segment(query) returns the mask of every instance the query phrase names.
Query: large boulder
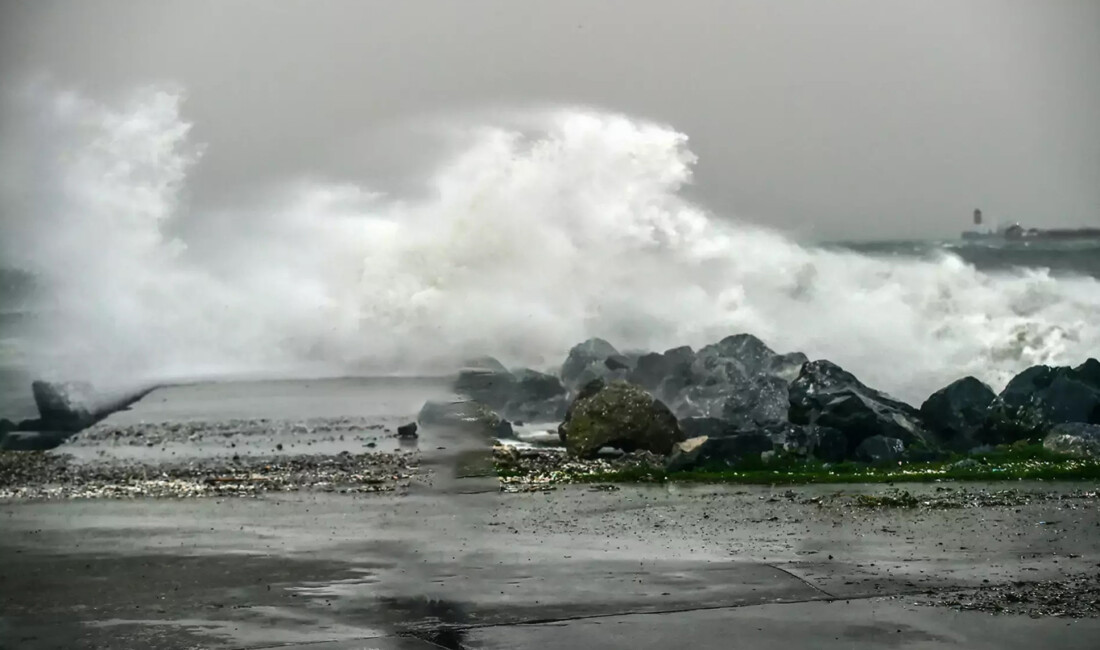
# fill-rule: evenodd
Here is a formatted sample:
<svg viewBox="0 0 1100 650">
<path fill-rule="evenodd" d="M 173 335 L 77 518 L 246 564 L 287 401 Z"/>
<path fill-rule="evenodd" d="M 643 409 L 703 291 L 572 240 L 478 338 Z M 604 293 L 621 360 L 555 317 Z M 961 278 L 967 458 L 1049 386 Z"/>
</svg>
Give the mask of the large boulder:
<svg viewBox="0 0 1100 650">
<path fill-rule="evenodd" d="M 747 427 L 787 421 L 789 406 L 789 383 L 781 377 L 765 375 L 758 375 L 731 392 L 725 401 L 722 411 L 722 418 L 740 427 Z"/>
<path fill-rule="evenodd" d="M 741 429 L 746 429 L 770 423 L 786 421 L 788 408 L 788 383 L 783 379 L 766 375 L 757 375 L 752 377 L 740 377 L 721 383 L 688 386 L 670 399 L 670 406 L 678 418 L 713 418 L 722 419 Z"/>
<path fill-rule="evenodd" d="M 43 430 L 77 432 L 97 422 L 97 416 L 93 411 L 93 405 L 97 399 L 93 389 L 89 384 L 78 382 L 54 383 L 37 380 L 32 383 L 32 394 L 40 414 Z"/>
<path fill-rule="evenodd" d="M 987 420 L 989 409 L 997 397 L 990 387 L 971 375 L 954 382 L 934 393 L 920 406 L 921 417 L 942 446 L 953 450 L 963 452 L 982 444 L 980 434 Z"/>
<path fill-rule="evenodd" d="M 1052 426 L 1063 423 L 1077 423 L 1100 424 L 1100 361 L 1091 358 L 1076 368 L 1066 366 L 1056 367 L 1041 365 L 1028 368 L 1009 381 L 997 400 L 991 407 L 986 425 L 982 433 L 983 441 L 994 444 L 1042 437 Z"/>
<path fill-rule="evenodd" d="M 427 427 L 454 428 L 500 438 L 512 438 L 514 434 L 510 423 L 484 404 L 470 400 L 461 400 L 448 402 L 427 401 L 418 414 L 417 420 L 420 425 Z"/>
<path fill-rule="evenodd" d="M 806 355 L 800 352 L 793 352 L 784 354 L 777 354 L 765 363 L 762 370 L 764 374 L 783 379 L 788 385 L 795 380 L 799 376 L 802 366 L 809 361 Z"/>
<path fill-rule="evenodd" d="M 558 377 L 529 369 L 522 369 L 515 373 L 515 381 L 510 398 L 504 409 L 505 415 L 511 419 L 526 422 L 560 422 L 565 415 L 568 406 L 567 391 Z"/>
<path fill-rule="evenodd" d="M 813 425 L 800 425 L 787 422 L 775 422 L 742 432 L 758 432 L 768 435 L 772 441 L 775 451 L 786 456 L 805 459 L 814 458 L 828 462 L 837 462 L 844 459 L 847 452 L 846 437 L 836 429 Z"/>
<path fill-rule="evenodd" d="M 720 419 L 724 418 L 726 402 L 737 388 L 726 383 L 706 385 L 690 385 L 680 390 L 670 397 L 668 404 L 678 418 L 701 418 Z"/>
<path fill-rule="evenodd" d="M 40 414 L 39 418 L 22 420 L 14 426 L 16 431 L 63 433 L 70 436 L 104 419 L 117 411 L 125 410 L 161 385 L 145 385 L 138 388 L 109 392 L 100 392 L 86 382 L 49 382 L 37 380 L 32 383 L 32 394 Z"/>
<path fill-rule="evenodd" d="M 613 369 L 607 365 L 608 359 L 613 357 L 617 359 L 610 364 L 617 367 L 621 355 L 608 341 L 598 338 L 592 338 L 574 346 L 570 351 L 561 369 L 561 377 L 564 384 L 571 390 L 576 390 L 593 380 L 601 378 L 608 379 L 619 373 L 624 376 L 626 371 Z"/>
<path fill-rule="evenodd" d="M 856 449 L 856 458 L 861 461 L 874 464 L 898 461 L 904 456 L 905 446 L 902 440 L 880 435 L 875 435 L 863 440 Z"/>
<path fill-rule="evenodd" d="M 664 374 L 657 384 L 654 394 L 663 401 L 669 403 L 673 400 L 684 390 L 695 383 L 691 370 L 695 360 L 695 354 L 692 348 L 684 346 L 665 351 L 662 356 L 663 360 Z"/>
<path fill-rule="evenodd" d="M 830 463 L 837 463 L 846 459 L 848 452 L 847 439 L 843 432 L 830 427 L 814 426 L 810 433 L 810 439 L 809 454 L 816 459 Z"/>
<path fill-rule="evenodd" d="M 712 469 L 719 470 L 723 468 L 760 463 L 763 453 L 772 451 L 774 446 L 771 438 L 764 432 L 748 432 L 726 437 L 712 438 L 706 436 L 693 438 L 676 444 L 666 464 L 667 471 L 680 471 L 696 469 Z"/>
<path fill-rule="evenodd" d="M 678 418 L 703 417 L 724 419 L 745 430 L 767 424 L 787 421 L 788 401 L 788 385 L 797 375 L 806 359 L 801 353 L 778 355 L 759 339 L 749 334 L 736 334 L 703 348 L 690 359 L 680 358 L 679 371 L 668 374 L 658 386 L 657 395 L 667 401 Z"/>
<path fill-rule="evenodd" d="M 751 334 L 736 334 L 725 338 L 717 343 L 706 346 L 699 351 L 691 369 L 699 384 L 728 383 L 735 383 L 742 379 L 761 374 L 772 360 L 778 355 L 759 339 Z"/>
<path fill-rule="evenodd" d="M 603 447 L 614 447 L 627 451 L 644 450 L 663 455 L 669 453 L 675 443 L 684 438 L 675 417 L 667 407 L 643 389 L 624 381 L 614 381 L 600 386 L 600 382 L 590 382 L 570 407 L 567 419 L 559 430 L 569 453 L 578 457 L 591 457 Z"/>
<path fill-rule="evenodd" d="M 1043 444 L 1044 448 L 1050 451 L 1085 458 L 1100 458 L 1100 425 L 1096 424 L 1072 423 L 1065 423 L 1054 426 L 1044 439 Z"/>
<path fill-rule="evenodd" d="M 1010 413 L 1032 414 L 1048 425 L 1070 422 L 1100 423 L 1100 361 L 1091 358 L 1076 368 L 1067 367 L 1035 366 L 1024 371 L 1010 381 L 1000 395 L 1001 400 Z"/>
<path fill-rule="evenodd" d="M 455 392 L 462 396 L 486 405 L 493 409 L 501 409 L 512 400 L 516 382 L 516 377 L 506 370 L 474 369 L 465 369 L 460 371 L 453 385 Z"/>
<path fill-rule="evenodd" d="M 852 375 L 830 361 L 820 360 L 805 364 L 798 378 L 791 385 L 789 391 L 790 406 L 789 413 L 790 422 L 798 424 L 813 424 L 833 428 L 843 433 L 847 441 L 849 454 L 853 453 L 864 440 L 877 434 L 901 440 L 908 446 L 931 447 L 930 434 L 926 431 L 915 408 L 882 392 L 867 387 Z"/>
<path fill-rule="evenodd" d="M 810 425 L 798 425 L 787 422 L 775 422 L 749 427 L 738 426 L 722 418 L 682 418 L 679 423 L 686 439 L 706 438 L 710 439 L 725 438 L 748 434 L 756 434 L 767 436 L 772 442 L 772 450 L 787 456 L 805 459 L 814 458 L 828 462 L 838 462 L 844 459 L 848 452 L 845 436 L 839 431 L 826 427 Z"/>
<path fill-rule="evenodd" d="M 686 386 L 689 382 L 691 366 L 695 358 L 694 350 L 687 346 L 669 349 L 663 353 L 649 353 L 640 355 L 627 379 L 632 382 L 660 396 L 659 388 L 669 377 L 678 377 L 682 379 L 682 386 Z"/>
</svg>

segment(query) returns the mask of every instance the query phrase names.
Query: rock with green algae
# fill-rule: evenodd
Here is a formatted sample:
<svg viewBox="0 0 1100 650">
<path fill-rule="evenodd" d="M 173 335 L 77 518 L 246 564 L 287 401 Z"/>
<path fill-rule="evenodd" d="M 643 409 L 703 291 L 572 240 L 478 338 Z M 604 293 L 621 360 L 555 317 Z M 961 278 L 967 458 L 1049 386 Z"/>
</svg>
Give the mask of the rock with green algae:
<svg viewBox="0 0 1100 650">
<path fill-rule="evenodd" d="M 614 381 L 600 387 L 595 382 L 584 390 L 571 407 L 567 420 L 560 429 L 566 448 L 572 456 L 584 458 L 593 456 L 601 447 L 613 447 L 627 451 L 644 450 L 663 455 L 668 454 L 676 443 L 684 439 L 676 418 L 667 406 L 639 387 L 623 381 Z"/>
</svg>

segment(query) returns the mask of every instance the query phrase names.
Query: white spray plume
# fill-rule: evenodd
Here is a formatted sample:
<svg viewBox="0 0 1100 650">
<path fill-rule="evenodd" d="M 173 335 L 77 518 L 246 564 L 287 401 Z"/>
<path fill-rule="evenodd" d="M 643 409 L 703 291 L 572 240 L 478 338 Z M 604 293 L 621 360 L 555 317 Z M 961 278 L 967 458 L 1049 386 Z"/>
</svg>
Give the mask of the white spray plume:
<svg viewBox="0 0 1100 650">
<path fill-rule="evenodd" d="M 778 351 L 799 350 L 840 363 L 871 384 L 916 401 L 956 377 L 971 373 L 996 385 L 1029 364 L 1079 361 L 1100 348 L 1100 282 L 1086 278 L 1054 278 L 1043 272 L 988 275 L 946 253 L 933 260 L 888 260 L 800 245 L 774 232 L 716 217 L 681 196 L 696 161 L 685 136 L 672 129 L 622 115 L 574 109 L 540 112 L 515 122 L 472 128 L 466 147 L 431 170 L 426 199 L 391 201 L 367 186 L 296 182 L 251 209 L 196 216 L 179 202 L 190 169 L 201 157 L 180 114 L 181 94 L 173 88 L 143 88 L 115 108 L 42 88 L 26 96 L 37 113 L 31 123 L 5 130 L 0 191 L 4 258 L 39 274 L 51 299 L 30 342 L 31 365 L 43 376 L 109 381 L 239 372 L 420 372 L 445 369 L 474 354 L 494 354 L 513 364 L 549 367 L 559 363 L 570 346 L 589 336 L 604 336 L 622 349 L 661 349 L 682 344 L 698 346 L 741 331 L 754 333 Z M 217 251 L 198 251 L 170 236 L 172 221 L 201 218 L 220 229 Z"/>
</svg>

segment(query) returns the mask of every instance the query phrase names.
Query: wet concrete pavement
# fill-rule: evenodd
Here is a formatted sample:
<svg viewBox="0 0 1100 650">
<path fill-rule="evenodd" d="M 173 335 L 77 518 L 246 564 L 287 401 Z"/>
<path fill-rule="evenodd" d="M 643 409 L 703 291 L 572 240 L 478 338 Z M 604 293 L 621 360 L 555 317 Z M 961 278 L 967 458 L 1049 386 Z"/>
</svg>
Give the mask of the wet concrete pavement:
<svg viewBox="0 0 1100 650">
<path fill-rule="evenodd" d="M 480 444 L 426 433 L 420 441 L 436 473 L 405 494 L 360 495 L 281 493 L 249 498 L 35 501 L 0 502 L 0 648 L 308 648 L 315 650 L 366 648 L 664 648 L 688 643 L 692 648 L 971 648 L 1100 648 L 1100 621 L 961 612 L 920 602 L 922 592 L 1039 580 L 1096 570 L 1100 563 L 1100 508 L 1095 497 L 1082 496 L 1080 485 L 1013 485 L 1023 491 L 1065 497 L 1026 499 L 1001 505 L 941 510 L 856 507 L 836 492 L 879 491 L 878 487 L 805 487 L 627 486 L 609 490 L 577 485 L 546 493 L 504 494 L 477 472 L 453 472 L 455 456 Z M 944 486 L 907 486 L 913 493 L 944 493 Z"/>
<path fill-rule="evenodd" d="M 431 493 L 391 496 L 301 494 L 229 499 L 9 503 L 0 508 L 3 647 L 258 648 L 326 641 L 334 648 L 389 647 L 513 648 L 602 647 L 662 648 L 689 639 L 695 648 L 730 648 L 731 637 L 752 647 L 1019 647 L 1030 646 L 1096 648 L 1100 619 L 1062 620 L 990 615 L 912 604 L 910 596 L 926 590 L 1045 578 L 1094 569 L 1100 561 L 1099 518 L 1095 503 L 1043 502 L 1017 507 L 946 511 L 861 510 L 801 503 L 822 489 L 785 490 L 626 488 L 611 493 L 576 487 L 545 494 Z"/>
</svg>

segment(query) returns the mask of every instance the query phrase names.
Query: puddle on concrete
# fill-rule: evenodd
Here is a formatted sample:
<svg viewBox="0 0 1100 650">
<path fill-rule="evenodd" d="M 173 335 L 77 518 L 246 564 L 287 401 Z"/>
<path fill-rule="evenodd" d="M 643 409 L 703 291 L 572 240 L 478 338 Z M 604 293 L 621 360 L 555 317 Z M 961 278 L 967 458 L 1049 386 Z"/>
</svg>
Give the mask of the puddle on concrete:
<svg viewBox="0 0 1100 650">
<path fill-rule="evenodd" d="M 313 643 L 323 641 L 344 641 L 386 636 L 386 632 L 376 628 L 353 626 L 327 619 L 315 611 L 301 612 L 276 607 L 259 606 L 255 607 L 234 608 L 231 612 L 232 620 L 193 618 L 167 619 L 124 619 L 118 618 L 86 622 L 88 626 L 96 628 L 148 627 L 177 629 L 192 635 L 207 637 L 240 646 L 253 646 Z"/>
</svg>

